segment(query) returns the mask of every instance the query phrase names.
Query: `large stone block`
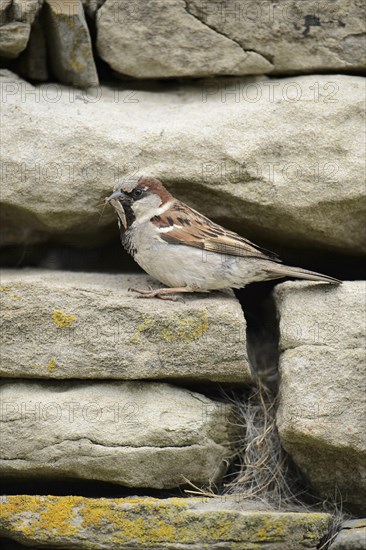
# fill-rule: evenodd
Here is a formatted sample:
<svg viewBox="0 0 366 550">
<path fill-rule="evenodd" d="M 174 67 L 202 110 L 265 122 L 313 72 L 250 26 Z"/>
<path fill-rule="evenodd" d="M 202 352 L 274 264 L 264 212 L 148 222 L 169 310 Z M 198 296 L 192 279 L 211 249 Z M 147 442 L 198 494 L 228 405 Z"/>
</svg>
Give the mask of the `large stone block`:
<svg viewBox="0 0 366 550">
<path fill-rule="evenodd" d="M 26 48 L 30 36 L 31 26 L 42 4 L 43 0 L 1 0 L 0 11 L 0 58 L 14 59 Z"/>
<path fill-rule="evenodd" d="M 153 281 L 146 276 L 93 274 L 37 270 L 4 270 L 1 275 L 2 314 L 1 319 L 1 375 L 10 377 L 61 378 L 171 379 L 247 383 L 252 379 L 246 353 L 246 324 L 239 302 L 230 294 L 194 294 L 185 297 L 185 302 L 168 302 L 156 299 L 138 299 L 134 293 L 128 291 L 129 287 L 147 288 Z"/>
<path fill-rule="evenodd" d="M 0 27 L 0 57 L 12 59 L 17 57 L 26 47 L 29 39 L 31 26 L 27 23 L 14 21 Z"/>
<path fill-rule="evenodd" d="M 366 518 L 359 519 L 344 521 L 342 524 L 339 532 L 330 546 L 328 550 L 365 550 L 366 546 Z"/>
<path fill-rule="evenodd" d="M 47 479 L 84 479 L 105 481 L 131 487 L 171 488 L 186 484 L 188 480 L 195 484 L 217 483 L 226 470 L 235 437 L 232 426 L 231 407 L 188 390 L 165 384 L 150 382 L 71 382 L 21 381 L 1 381 L 1 449 L 0 472 L 2 477 Z"/>
<path fill-rule="evenodd" d="M 271 73 L 291 73 L 351 70 L 361 70 L 366 68 L 365 33 L 365 5 L 357 0 L 338 0 L 321 3 L 310 0 L 280 0 L 274 4 L 270 2 L 227 0 L 204 1 L 200 0 L 137 0 L 132 3 L 128 0 L 107 0 L 98 12 L 98 38 L 97 45 L 99 54 L 115 70 L 124 75 L 147 78 L 175 77 L 179 76 L 194 77 L 218 75 L 239 75 Z M 180 31 L 172 33 L 172 28 Z"/>
<path fill-rule="evenodd" d="M 280 372 L 281 376 L 279 409 L 277 418 L 279 431 L 283 446 L 291 455 L 320 496 L 343 501 L 343 505 L 352 507 L 358 514 L 365 511 L 366 493 L 365 382 L 365 281 L 348 281 L 337 287 L 311 283 L 285 283 L 278 286 L 275 293 L 280 320 L 281 344 Z"/>
<path fill-rule="evenodd" d="M 49 545 L 76 550 L 201 550 L 206 547 L 212 550 L 260 550 L 264 548 L 271 550 L 290 550 L 315 549 L 330 527 L 330 515 L 320 513 L 302 513 L 261 511 L 247 503 L 236 504 L 231 500 L 220 499 L 182 498 L 159 499 L 139 497 L 119 499 L 92 499 L 76 496 L 63 497 L 18 495 L 0 497 L 0 534 L 29 545 Z"/>
<path fill-rule="evenodd" d="M 268 73 L 274 69 L 272 63 L 256 51 L 246 51 L 237 42 L 205 25 L 188 11 L 186 2 L 179 0 L 167 0 L 163 3 L 155 0 L 131 3 L 126 0 L 107 0 L 99 10 L 97 20 L 98 35 L 97 42 L 98 53 L 115 71 L 136 77 L 149 78 L 174 77 L 199 77 L 217 75 L 239 75 Z M 172 28 L 180 30 L 172 34 Z"/>
<path fill-rule="evenodd" d="M 54 74 L 61 82 L 81 88 L 98 85 L 99 81 L 93 55 L 91 40 L 81 0 L 45 0 L 45 11 L 46 27 L 48 39 L 47 44 L 49 51 L 50 64 Z"/>
<path fill-rule="evenodd" d="M 364 223 L 366 208 L 365 188 L 360 176 L 364 168 L 363 140 L 365 79 L 353 76 L 320 75 L 278 80 L 206 82 L 159 92 L 98 88 L 93 95 L 52 84 L 34 87 L 5 73 L 2 79 L 2 116 L 4 129 L 2 144 L 2 243 L 8 245 L 30 243 L 53 238 L 90 244 L 103 235 L 107 227 L 117 232 L 115 217 L 108 207 L 102 212 L 102 200 L 120 180 L 138 172 L 160 178 L 175 195 L 214 219 L 252 239 L 263 239 L 288 246 L 321 248 L 348 254 L 365 252 Z"/>
</svg>

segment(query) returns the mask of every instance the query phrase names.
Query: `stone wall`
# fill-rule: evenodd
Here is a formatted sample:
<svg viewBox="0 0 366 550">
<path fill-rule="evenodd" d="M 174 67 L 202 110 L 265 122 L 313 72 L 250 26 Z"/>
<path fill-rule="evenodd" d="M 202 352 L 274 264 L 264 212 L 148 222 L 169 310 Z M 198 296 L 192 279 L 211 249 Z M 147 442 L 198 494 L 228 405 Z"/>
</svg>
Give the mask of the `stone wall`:
<svg viewBox="0 0 366 550">
<path fill-rule="evenodd" d="M 1 349 L 1 443 L 0 472 L 5 484 L 0 503 L 0 542 L 3 548 L 134 549 L 166 550 L 343 549 L 365 548 L 366 482 L 365 395 L 365 280 L 360 266 L 365 254 L 366 197 L 364 180 L 365 44 L 365 6 L 360 0 L 320 2 L 230 0 L 0 0 L 1 186 Z M 342 286 L 313 282 L 279 281 L 253 284 L 242 290 L 186 295 L 182 301 L 140 300 L 128 289 L 158 287 L 121 249 L 114 212 L 103 203 L 116 184 L 138 173 L 159 178 L 175 196 L 222 225 L 280 254 L 285 262 L 343 279 Z"/>
</svg>

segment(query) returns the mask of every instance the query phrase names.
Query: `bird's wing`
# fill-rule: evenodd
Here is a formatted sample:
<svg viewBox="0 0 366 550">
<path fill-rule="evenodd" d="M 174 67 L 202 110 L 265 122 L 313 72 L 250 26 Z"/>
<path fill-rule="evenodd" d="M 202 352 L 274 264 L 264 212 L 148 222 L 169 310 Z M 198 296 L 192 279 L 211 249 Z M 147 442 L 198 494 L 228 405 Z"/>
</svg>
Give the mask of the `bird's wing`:
<svg viewBox="0 0 366 550">
<path fill-rule="evenodd" d="M 252 243 L 248 240 L 233 232 L 225 229 L 183 203 L 176 201 L 169 210 L 159 216 L 155 216 L 151 221 L 157 229 L 161 239 L 171 244 L 176 244 L 190 246 L 221 254 L 244 257 L 254 257 L 264 259 L 270 259 L 274 261 L 281 262 L 275 254 L 260 247 Z"/>
</svg>

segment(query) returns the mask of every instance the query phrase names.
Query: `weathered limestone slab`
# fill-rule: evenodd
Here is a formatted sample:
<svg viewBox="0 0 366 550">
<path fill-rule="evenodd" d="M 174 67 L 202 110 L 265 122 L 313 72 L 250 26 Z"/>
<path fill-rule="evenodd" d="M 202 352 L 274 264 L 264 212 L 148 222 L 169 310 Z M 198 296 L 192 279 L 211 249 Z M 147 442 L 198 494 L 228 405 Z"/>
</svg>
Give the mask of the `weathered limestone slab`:
<svg viewBox="0 0 366 550">
<path fill-rule="evenodd" d="M 282 444 L 291 455 L 315 489 L 322 497 L 341 498 L 344 506 L 351 506 L 358 514 L 365 510 L 366 496 L 365 379 L 365 281 L 348 281 L 337 287 L 320 285 L 315 283 L 285 283 L 277 286 L 275 294 L 280 321 L 281 345 L 280 371 L 281 375 L 279 407 L 277 421 Z"/>
<path fill-rule="evenodd" d="M 328 550 L 365 550 L 366 546 L 366 518 L 360 519 L 350 520 L 343 522 L 341 529 L 334 541 L 330 546 Z"/>
<path fill-rule="evenodd" d="M 128 0 L 107 0 L 98 12 L 98 40 L 97 44 L 99 55 L 117 72 L 143 78 L 159 78 L 163 77 L 261 74 L 275 72 L 284 73 L 319 72 L 333 70 L 361 70 L 366 68 L 365 15 L 365 5 L 357 0 L 338 0 L 321 3 L 310 0 L 280 0 L 275 4 L 268 2 L 225 0 L 208 1 L 196 0 L 137 0 L 132 3 Z M 172 33 L 172 28 L 180 30 Z"/>
<path fill-rule="evenodd" d="M 254 240 L 259 238 L 298 247 L 316 247 L 355 255 L 365 251 L 364 222 L 366 211 L 365 188 L 361 177 L 364 167 L 364 109 L 365 79 L 351 76 L 319 75 L 273 81 L 226 80 L 222 83 L 204 81 L 195 86 L 175 88 L 157 93 L 101 87 L 92 94 L 52 84 L 34 87 L 3 72 L 2 85 L 2 114 L 5 131 L 2 143 L 2 245 L 13 245 L 43 241 L 51 236 L 72 242 L 93 242 L 111 227 L 117 232 L 116 218 L 108 207 L 102 212 L 102 202 L 116 183 L 138 172 L 160 178 L 176 196 L 216 220 Z M 30 143 L 37 143 L 36 152 Z"/>
<path fill-rule="evenodd" d="M 53 72 L 60 82 L 82 88 L 86 88 L 90 86 L 97 86 L 99 82 L 93 55 L 91 40 L 81 0 L 45 0 L 46 14 L 46 27 L 48 38 L 47 44 L 50 52 L 50 61 Z"/>
<path fill-rule="evenodd" d="M 152 78 L 189 76 L 198 77 L 217 75 L 239 75 L 268 73 L 274 69 L 272 63 L 254 51 L 245 51 L 239 44 L 222 34 L 216 32 L 191 15 L 187 10 L 186 2 L 179 0 L 136 2 L 132 3 L 127 0 L 107 0 L 98 12 L 97 25 L 98 30 L 97 47 L 99 55 L 117 72 L 135 77 Z M 179 32 L 172 33 L 172 29 L 179 29 Z"/>
<path fill-rule="evenodd" d="M 0 512 L 0 534 L 27 544 L 48 545 L 53 544 L 73 550 L 85 549 L 102 550 L 201 550 L 206 547 L 212 550 L 259 550 L 263 548 L 270 550 L 316 549 L 318 544 L 329 528 L 331 516 L 320 513 L 302 513 L 266 512 L 247 509 L 242 505 L 216 499 L 205 501 L 199 498 L 181 498 L 159 499 L 141 497 L 118 499 L 90 499 L 82 497 L 24 496 L 1 497 Z"/>
<path fill-rule="evenodd" d="M 48 378 L 181 379 L 248 383 L 251 378 L 246 352 L 246 324 L 239 302 L 229 293 L 195 294 L 185 297 L 185 303 L 138 299 L 134 293 L 128 291 L 129 287 L 146 288 L 154 282 L 146 276 L 93 274 L 37 270 L 4 270 L 1 274 L 2 313 L 1 318 L 1 376 Z"/>
<path fill-rule="evenodd" d="M 39 10 L 43 0 L 1 0 L 0 11 L 0 57 L 11 59 L 16 58 L 26 48 L 29 38 L 32 24 Z"/>
<path fill-rule="evenodd" d="M 14 21 L 0 27 L 0 57 L 3 57 L 11 59 L 15 58 L 26 48 L 30 33 L 30 25 L 26 23 Z"/>
<path fill-rule="evenodd" d="M 171 488 L 186 484 L 188 480 L 196 484 L 206 484 L 220 480 L 227 467 L 234 437 L 231 414 L 231 406 L 209 399 L 202 395 L 167 384 L 150 382 L 70 382 L 22 381 L 1 381 L 1 449 L 0 476 L 50 479 L 63 478 L 98 480 L 132 487 Z"/>
</svg>

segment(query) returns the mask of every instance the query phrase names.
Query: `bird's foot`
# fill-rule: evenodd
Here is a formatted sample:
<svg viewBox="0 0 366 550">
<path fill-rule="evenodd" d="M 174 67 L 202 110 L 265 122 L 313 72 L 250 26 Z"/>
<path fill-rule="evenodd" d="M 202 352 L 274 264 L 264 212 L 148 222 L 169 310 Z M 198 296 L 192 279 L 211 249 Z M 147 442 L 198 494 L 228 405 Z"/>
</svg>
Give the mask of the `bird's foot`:
<svg viewBox="0 0 366 550">
<path fill-rule="evenodd" d="M 192 292 L 192 290 L 184 288 L 166 288 L 153 290 L 152 287 L 149 287 L 149 290 L 133 288 L 129 288 L 128 290 L 139 294 L 138 298 L 157 298 L 165 300 L 174 301 L 180 301 L 185 302 L 181 296 L 175 296 L 171 294 L 174 294 L 184 292 Z"/>
</svg>

